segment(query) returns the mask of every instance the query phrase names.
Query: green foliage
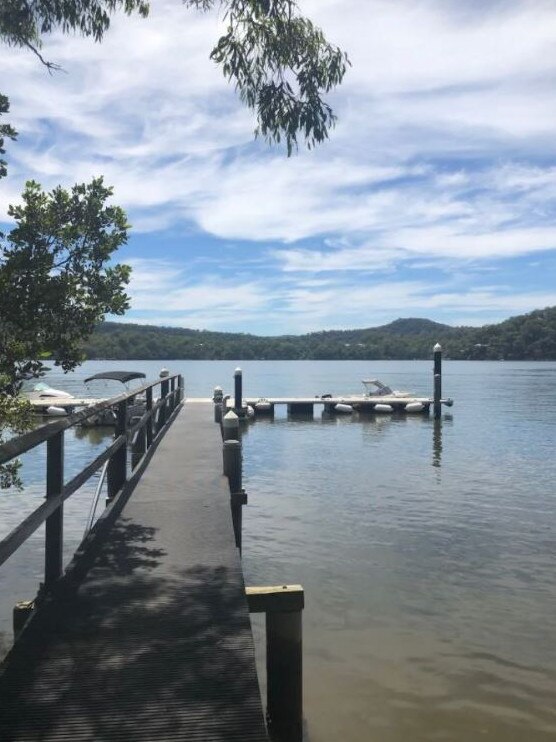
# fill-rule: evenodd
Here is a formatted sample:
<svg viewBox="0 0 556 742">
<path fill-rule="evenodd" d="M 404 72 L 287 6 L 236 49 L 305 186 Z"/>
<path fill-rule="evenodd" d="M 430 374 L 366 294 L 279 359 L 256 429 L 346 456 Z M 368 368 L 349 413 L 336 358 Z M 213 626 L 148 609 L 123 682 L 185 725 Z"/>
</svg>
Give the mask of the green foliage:
<svg viewBox="0 0 556 742">
<path fill-rule="evenodd" d="M 81 341 L 107 313 L 122 315 L 128 306 L 128 299 L 122 287 L 130 280 L 128 266 L 108 264 L 114 251 L 127 241 L 128 224 L 124 211 L 117 206 L 105 205 L 113 190 L 104 186 L 102 177 L 87 184 L 75 185 L 69 192 L 59 186 L 49 193 L 44 192 L 36 182 L 28 182 L 23 195 L 23 204 L 9 207 L 9 214 L 17 224 L 2 242 L 0 264 L 0 341 L 3 351 L 0 360 L 0 373 L 12 380 L 4 390 L 11 394 L 16 393 L 23 377 L 40 373 L 43 354 L 48 354 L 67 371 L 73 368 L 81 361 Z"/>
<path fill-rule="evenodd" d="M 127 239 L 128 224 L 124 211 L 119 207 L 105 204 L 113 192 L 98 178 L 87 184 L 75 185 L 69 192 L 59 187 L 46 194 L 35 181 L 27 183 L 21 206 L 10 206 L 8 213 L 17 224 L 0 243 L 0 428 L 17 432 L 30 423 L 28 410 L 15 400 L 24 380 L 40 376 L 44 370 L 43 359 L 50 357 L 66 371 L 74 368 L 83 359 L 82 342 L 107 313 L 122 315 L 129 305 L 124 289 L 129 279 L 130 270 L 127 266 L 111 264 L 112 255 Z M 4 484 L 15 474 L 14 470 L 0 469 Z"/>
<path fill-rule="evenodd" d="M 13 46 L 21 46 L 30 48 L 37 53 L 41 45 L 41 37 L 57 29 L 65 33 L 76 32 L 100 41 L 109 27 L 111 14 L 117 11 L 124 11 L 127 15 L 136 12 L 143 16 L 148 15 L 149 3 L 144 0 L 3 0 L 0 9 L 0 39 Z"/>
<path fill-rule="evenodd" d="M 220 3 L 225 9 L 227 31 L 219 40 L 211 55 L 212 59 L 222 66 L 224 75 L 235 84 L 241 98 L 248 106 L 256 111 L 258 124 L 256 132 L 270 142 L 279 142 L 284 138 L 289 156 L 298 144 L 298 133 L 303 136 L 309 148 L 327 138 L 330 128 L 334 126 L 335 118 L 331 108 L 323 99 L 323 93 L 327 93 L 342 81 L 349 63 L 345 53 L 327 42 L 321 30 L 315 27 L 310 20 L 298 14 L 296 0 L 228 0 Z M 187 5 L 206 10 L 218 3 L 207 0 L 185 0 Z"/>
<path fill-rule="evenodd" d="M 348 360 L 429 359 L 435 342 L 441 342 L 447 357 L 454 359 L 522 359 L 539 360 L 556 359 L 556 306 L 511 319 L 505 322 L 480 328 L 466 327 L 453 327 L 421 319 L 396 320 L 387 326 L 358 330 L 318 332 L 300 336 L 263 337 L 237 333 L 223 333 L 127 324 L 107 323 L 100 325 L 84 346 L 87 358 L 110 359 L 157 359 L 161 360 L 182 359 L 221 359 Z"/>
<path fill-rule="evenodd" d="M 256 113 L 257 123 L 256 133 L 270 142 L 284 141 L 289 156 L 298 145 L 298 136 L 302 137 L 310 148 L 326 139 L 335 123 L 335 116 L 323 96 L 342 81 L 349 63 L 347 55 L 327 41 L 322 32 L 298 12 L 296 0 L 182 0 L 185 5 L 204 12 L 222 6 L 228 28 L 212 50 L 211 58 L 222 67 L 224 75 L 234 83 L 242 101 Z M 111 15 L 120 11 L 148 16 L 149 3 L 144 0 L 2 0 L 0 7 L 0 39 L 9 45 L 28 48 L 50 69 L 59 69 L 56 64 L 43 58 L 40 51 L 44 35 L 56 30 L 66 33 L 75 32 L 100 42 L 110 25 Z"/>
<path fill-rule="evenodd" d="M 0 126 L 0 179 L 6 176 L 7 172 L 7 164 L 3 157 L 1 156 L 5 154 L 4 143 L 6 138 L 13 140 L 16 140 L 17 133 L 11 125 L 3 123 Z M 0 95 L 0 116 L 3 114 L 8 113 L 9 109 L 9 102 L 7 97 L 1 94 Z"/>
<path fill-rule="evenodd" d="M 5 438 L 24 433 L 32 426 L 32 411 L 31 406 L 27 401 L 14 398 L 6 394 L 0 393 L 0 446 L 5 442 Z M 0 490 L 9 487 L 21 488 L 21 481 L 18 475 L 20 467 L 20 462 L 16 460 L 0 466 Z M 9 383 L 9 379 L 0 375 L 0 387 Z"/>
</svg>

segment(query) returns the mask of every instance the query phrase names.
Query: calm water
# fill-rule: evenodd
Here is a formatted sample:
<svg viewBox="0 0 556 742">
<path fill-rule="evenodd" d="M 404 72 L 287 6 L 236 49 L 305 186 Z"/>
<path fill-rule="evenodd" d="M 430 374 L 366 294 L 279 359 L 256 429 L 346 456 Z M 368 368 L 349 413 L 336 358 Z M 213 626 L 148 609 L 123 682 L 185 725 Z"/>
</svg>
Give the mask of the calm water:
<svg viewBox="0 0 556 742">
<path fill-rule="evenodd" d="M 556 594 L 555 477 L 556 364 L 444 362 L 444 391 L 456 404 L 440 425 L 423 418 L 361 420 L 353 418 L 292 422 L 282 417 L 252 424 L 244 438 L 245 485 L 250 499 L 244 514 L 244 567 L 247 584 L 302 583 L 307 593 L 304 620 L 304 666 L 307 737 L 312 742 L 418 742 L 425 740 L 532 742 L 556 739 Z M 256 396 L 358 392 L 361 377 L 376 376 L 394 387 L 429 394 L 432 388 L 430 362 L 244 362 L 245 393 Z M 8 635 L 12 602 L 34 595 L 41 568 L 42 546 L 40 534 L 0 570 L 1 627 Z M 1 493 L 2 535 L 41 499 L 44 458 L 42 451 L 25 461 L 25 493 Z M 184 373 L 189 396 L 209 396 L 217 383 L 231 391 L 234 362 L 167 362 L 172 371 Z M 90 363 L 68 378 L 52 373 L 50 383 L 82 395 L 82 378 L 102 368 L 131 368 L 157 376 L 161 363 Z M 65 507 L 68 556 L 80 539 L 93 489 L 89 486 Z M 67 441 L 67 450 L 72 452 L 69 476 L 94 456 L 108 439 L 100 429 Z M 262 652 L 262 626 L 255 616 L 255 634 Z M 99 397 L 120 390 L 98 386 Z"/>
</svg>

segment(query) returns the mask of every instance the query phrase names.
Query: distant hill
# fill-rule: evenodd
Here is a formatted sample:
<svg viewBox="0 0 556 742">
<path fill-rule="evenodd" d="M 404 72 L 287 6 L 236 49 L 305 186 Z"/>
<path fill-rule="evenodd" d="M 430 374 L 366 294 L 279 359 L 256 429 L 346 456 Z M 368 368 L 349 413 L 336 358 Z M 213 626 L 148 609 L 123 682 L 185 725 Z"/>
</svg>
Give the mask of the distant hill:
<svg viewBox="0 0 556 742">
<path fill-rule="evenodd" d="M 475 327 L 455 327 L 419 318 L 402 318 L 383 326 L 364 329 L 319 332 L 298 336 L 291 335 L 267 337 L 238 333 L 227 333 L 109 322 L 101 324 L 86 344 L 84 350 L 89 359 L 156 359 L 160 360 L 183 359 L 210 359 L 359 360 L 422 359 L 430 358 L 434 342 L 443 344 L 446 356 L 453 359 L 556 360 L 556 306 L 511 318 L 498 324 Z"/>
<path fill-rule="evenodd" d="M 446 334 L 456 331 L 453 327 L 426 319 L 412 318 L 400 318 L 386 325 L 374 329 L 383 333 L 408 336 L 426 334 Z"/>
</svg>

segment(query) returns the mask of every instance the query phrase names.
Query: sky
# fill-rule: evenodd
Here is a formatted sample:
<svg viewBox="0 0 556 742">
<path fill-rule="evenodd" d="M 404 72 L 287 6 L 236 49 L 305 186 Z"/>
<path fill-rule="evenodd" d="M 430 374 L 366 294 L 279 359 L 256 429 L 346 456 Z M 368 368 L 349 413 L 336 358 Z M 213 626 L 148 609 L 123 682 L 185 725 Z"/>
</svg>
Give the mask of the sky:
<svg viewBox="0 0 556 742">
<path fill-rule="evenodd" d="M 7 204 L 17 203 L 26 179 L 37 179 L 45 188 L 82 182 L 102 173 L 133 225 L 128 244 L 119 251 L 118 260 L 132 265 L 131 308 L 122 321 L 271 335 L 381 325 L 401 317 L 423 317 L 454 325 L 482 325 L 556 303 L 556 3 L 544 0 L 300 0 L 300 10 L 321 26 L 329 40 L 348 52 L 352 65 L 341 87 L 329 97 L 339 122 L 326 143 L 288 158 L 283 148 L 253 138 L 255 119 L 208 56 L 222 29 L 222 16 L 185 9 L 178 0 L 153 0 L 149 19 L 116 17 L 103 43 L 55 34 L 44 42 L 43 55 L 64 69 L 50 76 L 31 53 L 0 46 L 0 90 L 11 99 L 10 121 L 20 133 L 17 143 L 8 143 L 9 176 L 0 182 L 0 223 L 7 222 Z"/>
</svg>

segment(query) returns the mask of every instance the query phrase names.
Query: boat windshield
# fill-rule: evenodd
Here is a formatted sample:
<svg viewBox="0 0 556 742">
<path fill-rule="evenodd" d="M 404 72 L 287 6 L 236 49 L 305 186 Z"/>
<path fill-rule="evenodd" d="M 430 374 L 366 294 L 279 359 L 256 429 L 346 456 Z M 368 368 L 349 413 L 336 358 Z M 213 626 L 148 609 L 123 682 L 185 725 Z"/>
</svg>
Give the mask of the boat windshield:
<svg viewBox="0 0 556 742">
<path fill-rule="evenodd" d="M 378 396 L 389 395 L 393 393 L 391 388 L 381 382 L 377 379 L 371 379 L 367 380 L 362 380 L 363 385 L 365 386 L 366 392 L 369 396 Z"/>
</svg>

